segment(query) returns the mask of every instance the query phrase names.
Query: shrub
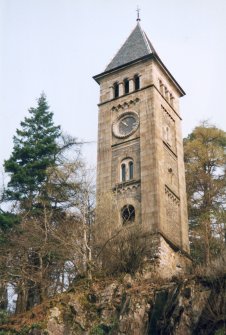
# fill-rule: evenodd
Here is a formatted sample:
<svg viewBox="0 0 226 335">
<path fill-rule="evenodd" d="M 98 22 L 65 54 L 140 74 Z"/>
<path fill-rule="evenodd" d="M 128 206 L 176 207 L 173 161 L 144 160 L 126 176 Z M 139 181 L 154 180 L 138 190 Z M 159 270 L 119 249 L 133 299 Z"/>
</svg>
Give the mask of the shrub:
<svg viewBox="0 0 226 335">
<path fill-rule="evenodd" d="M 124 273 L 134 274 L 136 272 L 142 269 L 144 262 L 146 256 L 148 252 L 147 236 L 139 226 L 135 225 L 133 226 L 127 227 L 123 230 L 113 239 L 109 241 L 105 248 L 103 252 L 103 266 L 107 273 L 111 274 Z"/>
<path fill-rule="evenodd" d="M 5 324 L 8 320 L 9 316 L 7 311 L 2 309 L 0 311 L 0 325 L 3 324 Z"/>
</svg>

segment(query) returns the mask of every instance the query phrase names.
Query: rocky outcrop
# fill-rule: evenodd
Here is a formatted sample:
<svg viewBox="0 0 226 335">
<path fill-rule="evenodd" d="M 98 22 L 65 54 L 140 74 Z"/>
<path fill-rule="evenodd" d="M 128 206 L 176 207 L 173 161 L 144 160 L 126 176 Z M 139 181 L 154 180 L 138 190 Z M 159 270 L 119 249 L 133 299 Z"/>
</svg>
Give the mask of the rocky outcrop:
<svg viewBox="0 0 226 335">
<path fill-rule="evenodd" d="M 191 335 L 212 334 L 223 335 L 226 318 L 226 298 L 225 285 L 226 279 L 222 277 L 212 280 L 193 278 L 175 279 L 168 283 L 155 279 L 133 278 L 129 275 L 125 275 L 124 278 L 99 280 L 90 283 L 84 280 L 76 284 L 69 292 L 62 295 L 57 299 L 46 303 L 43 307 L 46 315 L 41 317 L 41 323 L 39 327 L 36 319 L 40 319 L 40 306 L 23 316 L 24 324 L 15 319 L 2 327 L 9 330 L 13 328 L 19 330 L 26 326 L 28 331 L 22 334 L 37 335 L 101 335 L 105 334 L 118 335 L 154 335 L 160 334 Z"/>
</svg>

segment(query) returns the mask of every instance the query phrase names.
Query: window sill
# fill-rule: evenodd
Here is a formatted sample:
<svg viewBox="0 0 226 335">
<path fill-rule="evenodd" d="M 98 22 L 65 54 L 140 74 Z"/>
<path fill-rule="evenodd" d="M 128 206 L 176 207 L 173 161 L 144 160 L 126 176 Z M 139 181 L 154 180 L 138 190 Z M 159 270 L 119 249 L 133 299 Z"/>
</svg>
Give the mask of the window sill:
<svg viewBox="0 0 226 335">
<path fill-rule="evenodd" d="M 137 180 L 133 179 L 128 181 L 118 183 L 114 188 L 113 186 L 113 190 L 121 189 L 131 185 L 140 184 L 140 180 Z"/>
</svg>

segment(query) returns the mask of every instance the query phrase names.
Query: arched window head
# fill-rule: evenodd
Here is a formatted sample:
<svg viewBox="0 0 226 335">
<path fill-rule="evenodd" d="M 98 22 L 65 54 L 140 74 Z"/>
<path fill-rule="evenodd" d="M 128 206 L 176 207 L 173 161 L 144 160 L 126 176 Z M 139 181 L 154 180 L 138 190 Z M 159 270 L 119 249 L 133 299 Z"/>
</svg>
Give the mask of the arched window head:
<svg viewBox="0 0 226 335">
<path fill-rule="evenodd" d="M 134 206 L 133 206 L 129 204 L 128 204 L 124 206 L 121 210 L 122 223 L 125 224 L 129 223 L 133 223 L 135 220 L 135 210 Z"/>
<path fill-rule="evenodd" d="M 114 94 L 114 98 L 120 97 L 119 96 L 119 85 L 116 81 L 113 86 Z"/>
<path fill-rule="evenodd" d="M 134 164 L 132 159 L 130 158 L 124 158 L 120 166 L 120 180 L 121 182 L 125 182 L 133 179 L 134 175 Z"/>
<path fill-rule="evenodd" d="M 122 182 L 126 181 L 126 166 L 123 162 L 123 164 L 121 164 L 121 180 Z"/>
<path fill-rule="evenodd" d="M 124 81 L 124 93 L 127 94 L 129 93 L 129 80 L 126 78 Z"/>
<path fill-rule="evenodd" d="M 137 74 L 136 76 L 135 74 L 134 79 L 135 90 L 139 90 L 140 88 L 140 78 Z"/>
<path fill-rule="evenodd" d="M 133 168 L 134 166 L 133 161 L 130 161 L 129 164 L 129 178 L 130 180 L 133 179 Z"/>
</svg>

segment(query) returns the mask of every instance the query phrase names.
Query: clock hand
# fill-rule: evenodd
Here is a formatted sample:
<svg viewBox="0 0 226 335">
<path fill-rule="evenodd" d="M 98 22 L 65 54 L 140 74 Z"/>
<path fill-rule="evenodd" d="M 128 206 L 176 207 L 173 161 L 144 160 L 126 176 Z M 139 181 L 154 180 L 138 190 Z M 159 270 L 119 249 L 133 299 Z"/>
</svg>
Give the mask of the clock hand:
<svg viewBox="0 0 226 335">
<path fill-rule="evenodd" d="M 125 121 L 121 121 L 122 123 L 123 124 L 128 127 L 128 125 Z"/>
</svg>

